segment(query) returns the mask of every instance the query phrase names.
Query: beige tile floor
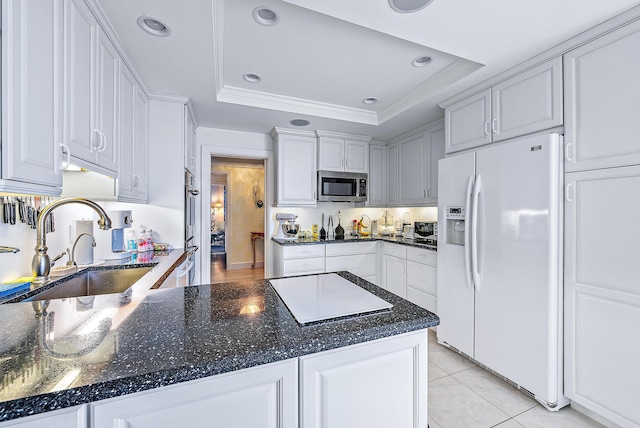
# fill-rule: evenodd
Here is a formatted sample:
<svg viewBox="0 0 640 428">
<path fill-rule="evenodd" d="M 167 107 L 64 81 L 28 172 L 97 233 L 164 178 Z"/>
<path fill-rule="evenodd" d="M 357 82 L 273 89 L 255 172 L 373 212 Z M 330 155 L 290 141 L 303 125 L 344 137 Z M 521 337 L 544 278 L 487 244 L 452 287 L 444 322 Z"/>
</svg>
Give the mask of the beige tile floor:
<svg viewBox="0 0 640 428">
<path fill-rule="evenodd" d="M 472 362 L 437 343 L 435 331 L 429 331 L 429 365 L 428 369 L 429 397 L 428 407 L 430 428 L 488 428 L 492 427 L 503 428 L 574 428 L 602 427 L 604 426 L 569 407 L 564 408 L 557 412 L 549 412 L 534 400 L 528 397 L 510 385 L 477 366 Z"/>
</svg>

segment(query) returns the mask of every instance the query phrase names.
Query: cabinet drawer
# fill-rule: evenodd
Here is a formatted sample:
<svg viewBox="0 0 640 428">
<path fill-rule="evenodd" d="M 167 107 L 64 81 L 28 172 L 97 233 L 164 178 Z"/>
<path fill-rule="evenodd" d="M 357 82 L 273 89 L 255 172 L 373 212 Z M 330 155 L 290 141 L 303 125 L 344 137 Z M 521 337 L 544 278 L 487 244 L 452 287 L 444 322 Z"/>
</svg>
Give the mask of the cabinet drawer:
<svg viewBox="0 0 640 428">
<path fill-rule="evenodd" d="M 413 303 L 426 309 L 432 312 L 436 313 L 437 307 L 437 300 L 436 296 L 430 294 L 414 288 L 410 286 L 407 286 L 406 291 L 406 299 Z"/>
<path fill-rule="evenodd" d="M 408 247 L 406 256 L 407 260 L 415 261 L 415 262 L 437 266 L 437 252 L 433 250 L 423 249 L 412 247 Z"/>
<path fill-rule="evenodd" d="M 345 243 L 326 245 L 326 257 L 333 256 L 345 255 L 362 254 L 375 254 L 377 242 L 373 241 L 363 242 Z"/>
<path fill-rule="evenodd" d="M 385 241 L 384 246 L 384 254 L 393 256 L 398 257 L 404 259 L 406 258 L 406 251 L 407 247 L 403 245 L 387 243 Z"/>
<path fill-rule="evenodd" d="M 407 261 L 407 285 L 412 287 L 437 296 L 437 268 L 412 261 Z"/>
<path fill-rule="evenodd" d="M 303 258 L 324 257 L 325 255 L 325 244 L 320 244 L 318 245 L 304 245 L 284 246 L 283 251 L 283 257 L 286 261 L 286 259 L 299 259 Z"/>
<path fill-rule="evenodd" d="M 304 274 L 319 273 L 323 273 L 325 270 L 325 261 L 324 257 L 320 258 L 310 258 L 302 259 L 284 260 L 284 271 L 283 273 L 285 276 L 290 275 Z"/>
<path fill-rule="evenodd" d="M 326 257 L 326 271 L 329 272 L 340 271 L 344 270 L 359 276 L 361 277 L 368 276 L 376 276 L 376 254 L 356 254 L 356 255 L 333 257 Z"/>
</svg>

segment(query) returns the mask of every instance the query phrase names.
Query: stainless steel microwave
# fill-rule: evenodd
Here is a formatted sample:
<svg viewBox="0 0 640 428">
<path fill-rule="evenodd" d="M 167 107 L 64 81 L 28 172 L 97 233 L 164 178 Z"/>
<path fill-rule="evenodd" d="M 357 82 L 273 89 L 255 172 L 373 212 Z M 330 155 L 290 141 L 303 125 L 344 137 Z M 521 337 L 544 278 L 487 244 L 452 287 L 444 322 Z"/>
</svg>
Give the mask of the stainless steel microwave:
<svg viewBox="0 0 640 428">
<path fill-rule="evenodd" d="M 361 173 L 339 172 L 329 171 L 318 171 L 317 176 L 318 195 L 317 200 L 331 202 L 364 202 L 367 198 L 367 173 Z"/>
</svg>

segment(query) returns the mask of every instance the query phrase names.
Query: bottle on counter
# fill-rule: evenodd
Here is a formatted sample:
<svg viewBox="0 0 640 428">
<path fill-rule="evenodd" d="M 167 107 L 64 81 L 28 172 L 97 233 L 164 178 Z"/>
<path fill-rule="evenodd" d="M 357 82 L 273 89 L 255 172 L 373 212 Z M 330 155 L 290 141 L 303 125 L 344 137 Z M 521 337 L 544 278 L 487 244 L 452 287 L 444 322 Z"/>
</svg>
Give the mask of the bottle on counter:
<svg viewBox="0 0 640 428">
<path fill-rule="evenodd" d="M 138 247 L 137 250 L 139 252 L 144 252 L 148 251 L 147 248 L 147 243 L 145 233 L 146 229 L 145 229 L 144 225 L 140 225 L 139 228 L 137 238 Z"/>
<path fill-rule="evenodd" d="M 147 251 L 153 251 L 154 249 L 154 244 L 153 235 L 152 237 L 153 232 L 152 229 L 147 229 L 145 232 L 145 238 Z"/>
<path fill-rule="evenodd" d="M 128 230 L 127 241 L 127 250 L 130 251 L 136 252 L 138 247 L 137 236 L 136 231 L 132 228 Z"/>
</svg>

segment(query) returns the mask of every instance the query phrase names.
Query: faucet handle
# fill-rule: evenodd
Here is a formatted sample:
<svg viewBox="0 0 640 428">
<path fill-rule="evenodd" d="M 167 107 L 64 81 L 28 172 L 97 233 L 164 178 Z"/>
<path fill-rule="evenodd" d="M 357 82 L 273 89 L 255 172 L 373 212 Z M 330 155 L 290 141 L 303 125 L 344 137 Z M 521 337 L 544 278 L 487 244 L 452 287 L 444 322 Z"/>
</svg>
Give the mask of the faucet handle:
<svg viewBox="0 0 640 428">
<path fill-rule="evenodd" d="M 67 251 L 63 251 L 57 255 L 53 258 L 51 260 L 51 265 L 52 267 L 55 263 L 55 262 L 61 258 L 66 254 L 70 254 L 69 249 L 65 250 Z"/>
</svg>

